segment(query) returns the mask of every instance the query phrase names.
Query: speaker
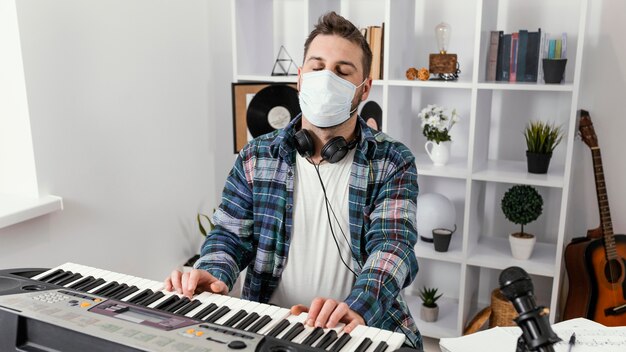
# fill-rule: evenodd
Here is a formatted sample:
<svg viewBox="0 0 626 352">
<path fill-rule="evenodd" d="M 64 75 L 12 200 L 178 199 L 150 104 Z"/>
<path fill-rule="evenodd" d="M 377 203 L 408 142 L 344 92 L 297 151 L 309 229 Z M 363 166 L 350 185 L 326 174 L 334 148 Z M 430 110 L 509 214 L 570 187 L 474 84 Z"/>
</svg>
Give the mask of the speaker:
<svg viewBox="0 0 626 352">
<path fill-rule="evenodd" d="M 321 149 L 321 155 L 322 159 L 331 163 L 336 163 L 343 159 L 347 153 L 357 145 L 358 141 L 358 137 L 354 140 L 348 143 L 343 136 L 337 136 L 328 141 Z M 302 157 L 307 158 L 311 157 L 314 152 L 314 145 L 313 140 L 308 130 L 304 129 L 300 129 L 294 136 L 293 139 L 295 147 L 298 152 Z"/>
</svg>

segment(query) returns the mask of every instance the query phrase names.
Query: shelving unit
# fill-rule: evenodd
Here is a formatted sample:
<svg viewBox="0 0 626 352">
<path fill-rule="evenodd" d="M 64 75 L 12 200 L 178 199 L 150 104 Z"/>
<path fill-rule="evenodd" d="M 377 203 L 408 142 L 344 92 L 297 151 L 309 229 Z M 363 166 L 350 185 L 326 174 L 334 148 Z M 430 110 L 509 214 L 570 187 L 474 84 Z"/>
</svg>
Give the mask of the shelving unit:
<svg viewBox="0 0 626 352">
<path fill-rule="evenodd" d="M 455 205 L 458 227 L 447 253 L 435 252 L 431 244 L 418 242 L 415 249 L 421 267 L 417 279 L 404 293 L 422 334 L 433 337 L 459 336 L 465 324 L 481 309 L 489 304 L 491 290 L 498 287 L 498 276 L 503 269 L 513 265 L 523 267 L 532 277 L 538 304 L 551 307 L 550 321 L 559 321 L 559 291 L 562 285 L 562 257 L 567 227 L 566 218 L 577 111 L 582 54 L 588 0 L 479 0 L 465 1 L 443 0 L 232 0 L 234 82 L 251 81 L 295 82 L 297 77 L 271 77 L 270 72 L 281 45 L 285 46 L 297 65 L 302 63 L 303 43 L 319 16 L 333 9 L 360 27 L 385 23 L 384 44 L 384 79 L 375 81 L 369 98 L 383 107 L 383 130 L 409 147 L 416 156 L 421 193 L 434 192 L 445 194 Z M 487 46 L 491 30 L 502 30 L 506 33 L 537 28 L 552 34 L 564 32 L 568 33 L 568 60 L 564 84 L 485 82 Z M 499 206 L 503 193 L 515 183 L 535 186 L 544 197 L 544 211 L 538 220 L 524 227 L 537 236 L 537 244 L 530 260 L 520 261 L 511 256 L 507 236 L 519 228 L 504 218 Z M 435 104 L 457 109 L 462 118 L 452 131 L 452 158 L 446 166 L 434 167 L 426 154 L 417 113 L 428 104 Z M 562 124 L 567 136 L 554 152 L 548 175 L 527 174 L 523 128 L 532 118 Z M 452 26 L 450 52 L 458 55 L 461 71 L 458 82 L 410 81 L 404 77 L 408 67 L 428 67 L 428 54 L 438 51 L 433 28 L 443 20 Z M 439 288 L 445 295 L 440 304 L 440 318 L 435 324 L 419 321 L 419 290 L 423 285 Z"/>
</svg>

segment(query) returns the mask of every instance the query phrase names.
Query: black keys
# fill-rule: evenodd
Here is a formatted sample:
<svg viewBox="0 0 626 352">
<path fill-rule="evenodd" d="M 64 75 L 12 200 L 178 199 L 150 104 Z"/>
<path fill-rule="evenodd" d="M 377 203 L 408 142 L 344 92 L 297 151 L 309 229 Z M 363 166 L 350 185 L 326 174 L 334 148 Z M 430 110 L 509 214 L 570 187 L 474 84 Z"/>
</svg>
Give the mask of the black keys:
<svg viewBox="0 0 626 352">
<path fill-rule="evenodd" d="M 76 290 L 86 292 L 103 284 L 107 281 L 103 280 L 105 279 L 99 278 L 94 281 L 85 285 L 76 288 Z"/>
<path fill-rule="evenodd" d="M 335 341 L 337 340 L 338 335 L 336 331 L 334 330 L 330 330 L 324 336 L 318 343 L 315 347 L 318 348 L 325 349 L 329 346 Z"/>
<path fill-rule="evenodd" d="M 74 273 L 74 274 L 64 280 L 58 282 L 57 285 L 62 286 L 64 286 L 79 279 L 83 277 L 80 273 Z"/>
<path fill-rule="evenodd" d="M 202 302 L 198 300 L 194 300 L 187 304 L 188 305 L 182 307 L 177 311 L 175 313 L 180 315 L 184 315 L 188 313 L 194 309 L 202 304 Z"/>
<path fill-rule="evenodd" d="M 259 316 L 256 312 L 252 312 L 254 313 L 251 313 L 245 318 L 238 323 L 234 328 L 242 330 L 244 330 L 260 317 Z"/>
<path fill-rule="evenodd" d="M 135 286 L 130 286 L 111 296 L 110 298 L 120 300 L 139 290 L 139 288 Z"/>
<path fill-rule="evenodd" d="M 49 280 L 52 280 L 56 278 L 60 275 L 64 273 L 65 271 L 61 269 L 58 269 L 46 275 L 38 280 L 39 281 L 49 283 Z"/>
<path fill-rule="evenodd" d="M 318 340 L 323 334 L 324 336 L 324 329 L 320 327 L 316 327 L 304 340 L 301 344 L 308 346 L 312 346 L 314 342 Z"/>
<path fill-rule="evenodd" d="M 348 334 L 344 333 L 332 346 L 332 349 L 331 347 L 330 352 L 337 352 L 342 349 L 345 345 L 351 338 L 352 337 Z"/>
<path fill-rule="evenodd" d="M 214 303 L 211 303 L 206 307 L 201 310 L 195 314 L 192 318 L 199 319 L 203 320 L 202 319 L 210 314 L 219 307 Z"/>
<path fill-rule="evenodd" d="M 93 294 L 102 295 L 104 295 L 104 292 L 107 291 L 112 288 L 118 287 L 120 285 L 115 281 L 109 283 L 94 291 Z"/>
<path fill-rule="evenodd" d="M 265 315 L 262 317 L 251 326 L 247 331 L 253 332 L 255 333 L 257 332 L 268 324 L 268 323 L 272 321 L 271 317 L 267 315 Z"/>
<path fill-rule="evenodd" d="M 275 337 L 278 335 L 285 329 L 290 325 L 290 322 L 286 319 L 284 319 L 280 322 L 272 329 L 267 333 L 267 336 Z"/>
<path fill-rule="evenodd" d="M 299 322 L 293 325 L 293 326 L 280 338 L 284 340 L 291 341 L 292 340 L 302 332 L 305 328 L 303 324 Z"/>
<path fill-rule="evenodd" d="M 230 308 L 226 306 L 222 306 L 209 316 L 203 320 L 210 323 L 213 323 L 222 317 L 226 314 L 231 310 Z"/>
<path fill-rule="evenodd" d="M 177 301 L 164 308 L 165 311 L 173 313 L 182 307 L 186 305 L 190 302 L 190 299 L 186 297 L 182 297 Z"/>
<path fill-rule="evenodd" d="M 370 345 L 372 344 L 372 340 L 369 338 L 364 338 L 364 339 L 361 343 L 355 350 L 354 352 L 365 352 Z"/>
<path fill-rule="evenodd" d="M 383 352 L 388 348 L 388 344 L 384 341 L 381 341 L 378 345 L 374 350 L 373 352 Z"/>
<path fill-rule="evenodd" d="M 245 310 L 240 310 L 223 323 L 222 325 L 229 327 L 232 327 L 242 319 L 248 314 Z"/>
<path fill-rule="evenodd" d="M 155 293 L 153 291 L 149 289 L 145 289 L 145 290 L 136 295 L 131 299 L 127 302 L 136 304 L 139 302 L 140 302 Z"/>
<path fill-rule="evenodd" d="M 143 300 L 136 303 L 136 304 L 144 306 L 148 306 L 153 303 L 165 296 L 164 292 L 158 291 L 156 292 L 155 292 L 151 295 L 147 297 Z"/>
<path fill-rule="evenodd" d="M 70 286 L 69 287 L 70 289 L 74 289 L 77 290 L 78 288 L 88 284 L 95 281 L 96 279 L 92 276 L 87 276 L 80 280 L 81 281 L 76 282 Z"/>
<path fill-rule="evenodd" d="M 160 303 L 154 307 L 154 309 L 161 310 L 163 310 L 172 304 L 173 304 L 179 301 L 181 299 L 176 295 L 172 294 L 171 296 L 164 300 Z"/>
</svg>

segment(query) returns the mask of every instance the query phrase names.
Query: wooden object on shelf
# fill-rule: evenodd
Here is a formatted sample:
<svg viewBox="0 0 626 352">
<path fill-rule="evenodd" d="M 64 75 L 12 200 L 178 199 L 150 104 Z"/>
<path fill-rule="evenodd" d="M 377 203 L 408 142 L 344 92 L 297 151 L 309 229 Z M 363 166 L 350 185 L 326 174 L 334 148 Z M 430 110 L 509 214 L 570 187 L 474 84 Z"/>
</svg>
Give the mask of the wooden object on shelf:
<svg viewBox="0 0 626 352">
<path fill-rule="evenodd" d="M 457 54 L 450 54 L 447 53 L 443 54 L 429 54 L 429 72 L 432 74 L 451 74 L 456 73 L 457 65 Z"/>
</svg>

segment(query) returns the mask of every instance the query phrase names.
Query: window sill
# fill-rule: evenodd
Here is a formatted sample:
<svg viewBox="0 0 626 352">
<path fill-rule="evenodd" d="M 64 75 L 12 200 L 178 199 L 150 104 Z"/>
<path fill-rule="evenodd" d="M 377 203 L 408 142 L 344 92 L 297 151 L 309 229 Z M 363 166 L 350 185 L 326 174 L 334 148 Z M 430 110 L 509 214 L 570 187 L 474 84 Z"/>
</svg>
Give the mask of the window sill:
<svg viewBox="0 0 626 352">
<path fill-rule="evenodd" d="M 49 195 L 42 196 L 38 198 L 34 198 L 22 196 L 10 195 L 0 195 L 0 229 L 8 226 L 63 209 L 63 205 L 62 198 L 57 196 Z"/>
</svg>

